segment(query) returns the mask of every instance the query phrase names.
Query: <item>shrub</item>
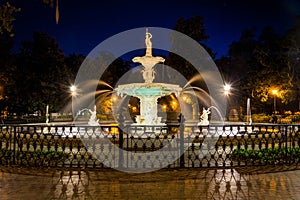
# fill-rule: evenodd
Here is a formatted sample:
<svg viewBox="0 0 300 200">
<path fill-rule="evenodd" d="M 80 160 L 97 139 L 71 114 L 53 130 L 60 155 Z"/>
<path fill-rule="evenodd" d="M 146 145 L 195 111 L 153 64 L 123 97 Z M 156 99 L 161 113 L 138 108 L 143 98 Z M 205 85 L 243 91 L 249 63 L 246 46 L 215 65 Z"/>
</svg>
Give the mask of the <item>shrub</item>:
<svg viewBox="0 0 300 200">
<path fill-rule="evenodd" d="M 69 155 L 61 151 L 49 150 L 41 150 L 39 149 L 35 151 L 22 151 L 16 150 L 14 153 L 14 150 L 2 148 L 1 150 L 0 148 L 0 162 L 2 158 L 3 159 L 7 161 L 9 161 L 13 159 L 14 158 L 18 161 L 24 164 L 31 165 L 29 166 L 36 165 L 40 166 L 49 165 L 54 165 L 58 162 L 68 158 L 70 156 Z"/>
<path fill-rule="evenodd" d="M 291 148 L 289 147 L 287 148 L 266 148 L 258 150 L 248 149 L 250 150 L 242 149 L 235 149 L 232 153 L 232 157 L 234 160 L 238 160 L 240 161 L 257 163 L 262 164 L 276 164 L 285 160 L 289 160 L 293 162 L 300 158 L 300 147 Z"/>
<path fill-rule="evenodd" d="M 272 120 L 271 117 L 272 116 L 268 116 L 264 114 L 254 114 L 250 117 L 252 117 L 253 122 L 260 123 L 268 123 Z"/>
</svg>

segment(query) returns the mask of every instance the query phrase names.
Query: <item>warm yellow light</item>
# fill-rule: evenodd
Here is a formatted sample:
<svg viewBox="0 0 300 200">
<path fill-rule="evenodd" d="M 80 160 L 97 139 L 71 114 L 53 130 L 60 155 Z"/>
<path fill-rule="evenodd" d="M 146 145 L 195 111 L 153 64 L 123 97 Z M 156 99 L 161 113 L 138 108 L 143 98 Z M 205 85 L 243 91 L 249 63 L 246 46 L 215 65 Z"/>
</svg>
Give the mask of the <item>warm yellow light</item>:
<svg viewBox="0 0 300 200">
<path fill-rule="evenodd" d="M 172 101 L 172 104 L 175 105 L 177 104 L 176 101 Z"/>
<path fill-rule="evenodd" d="M 134 106 L 132 107 L 133 111 L 136 111 L 137 108 Z"/>
<path fill-rule="evenodd" d="M 166 109 L 168 107 L 165 105 L 163 105 L 163 109 Z"/>
<path fill-rule="evenodd" d="M 277 95 L 278 91 L 277 89 L 273 89 L 272 92 L 273 95 Z"/>
</svg>

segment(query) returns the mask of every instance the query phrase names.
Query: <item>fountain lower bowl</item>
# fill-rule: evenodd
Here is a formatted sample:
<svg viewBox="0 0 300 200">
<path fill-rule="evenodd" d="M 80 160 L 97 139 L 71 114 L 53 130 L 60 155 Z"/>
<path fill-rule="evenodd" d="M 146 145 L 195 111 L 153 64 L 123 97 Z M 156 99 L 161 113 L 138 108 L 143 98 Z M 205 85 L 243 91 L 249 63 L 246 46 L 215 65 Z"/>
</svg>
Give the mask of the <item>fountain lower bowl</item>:
<svg viewBox="0 0 300 200">
<path fill-rule="evenodd" d="M 133 83 L 129 84 L 120 85 L 114 90 L 116 90 L 118 94 L 122 95 L 124 94 L 132 96 L 140 97 L 147 96 L 147 97 L 152 96 L 159 96 L 159 97 L 168 95 L 172 93 L 176 93 L 174 94 L 177 95 L 182 91 L 182 88 L 178 85 L 173 84 L 157 83 Z"/>
</svg>

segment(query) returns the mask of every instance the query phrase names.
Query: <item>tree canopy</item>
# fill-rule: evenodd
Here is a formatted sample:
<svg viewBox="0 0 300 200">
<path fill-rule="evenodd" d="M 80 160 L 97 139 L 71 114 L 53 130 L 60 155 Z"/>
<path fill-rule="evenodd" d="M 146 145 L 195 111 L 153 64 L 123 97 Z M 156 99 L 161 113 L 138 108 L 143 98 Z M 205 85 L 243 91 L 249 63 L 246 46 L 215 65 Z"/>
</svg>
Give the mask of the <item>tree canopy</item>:
<svg viewBox="0 0 300 200">
<path fill-rule="evenodd" d="M 296 32 L 299 30 L 296 26 L 294 28 L 281 35 L 276 33 L 272 27 L 265 27 L 257 36 L 255 28 L 246 30 L 242 33 L 240 39 L 231 43 L 228 53 L 228 56 L 220 58 L 217 62 L 227 82 L 232 82 L 238 90 L 240 92 L 236 95 L 240 100 L 239 105 L 243 105 L 250 96 L 255 103 L 255 108 L 259 112 L 271 112 L 274 98 L 275 98 L 271 90 L 277 90 L 276 96 L 281 105 L 281 109 L 288 108 L 295 111 L 299 109 L 297 101 L 299 100 L 299 60 L 299 42 L 297 45 L 297 36 Z"/>
<path fill-rule="evenodd" d="M 211 48 L 204 44 L 209 38 L 206 32 L 203 16 L 196 16 L 188 19 L 179 18 L 173 29 L 189 36 L 203 46 L 215 61 L 220 70 L 225 82 L 232 83 L 234 89 L 232 97 L 236 106 L 244 106 L 247 98 L 252 98 L 253 112 L 271 112 L 274 98 L 280 103 L 280 112 L 288 109 L 294 111 L 299 110 L 300 94 L 300 22 L 286 32 L 279 34 L 271 27 L 266 27 L 259 32 L 255 27 L 244 30 L 237 41 L 233 41 L 229 47 L 228 54 L 216 60 L 216 55 Z M 37 111 L 44 112 L 46 105 L 50 105 L 50 111 L 57 111 L 62 110 L 67 101 L 70 100 L 69 87 L 74 81 L 78 69 L 86 56 L 74 54 L 65 55 L 55 38 L 43 32 L 34 32 L 31 40 L 24 40 L 18 53 L 14 54 L 11 51 L 14 45 L 14 33 L 13 29 L 14 15 L 21 10 L 7 3 L 3 3 L 0 8 L 0 109 L 19 114 L 31 113 Z M 130 69 L 130 63 L 117 57 L 105 72 L 101 78 L 110 85 L 114 86 L 120 77 Z M 165 63 L 181 73 L 188 80 L 199 75 L 197 70 L 187 61 L 174 53 L 169 53 Z M 206 85 L 200 81 L 193 83 L 206 89 Z M 53 6 L 54 0 L 42 0 L 48 5 Z M 173 48 L 178 48 L 176 41 L 171 37 Z M 275 94 L 271 93 L 275 88 L 279 92 Z M 99 84 L 98 90 L 103 89 L 103 85 Z"/>
</svg>

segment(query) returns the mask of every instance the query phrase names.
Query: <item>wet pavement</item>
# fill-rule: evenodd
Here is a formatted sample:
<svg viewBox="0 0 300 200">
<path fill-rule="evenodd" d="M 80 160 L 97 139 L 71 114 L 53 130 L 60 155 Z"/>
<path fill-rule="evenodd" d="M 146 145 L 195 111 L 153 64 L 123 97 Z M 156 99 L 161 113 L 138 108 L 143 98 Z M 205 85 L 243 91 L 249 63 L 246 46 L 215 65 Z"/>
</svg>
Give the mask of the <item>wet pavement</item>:
<svg viewBox="0 0 300 200">
<path fill-rule="evenodd" d="M 251 199 L 300 199 L 300 167 L 294 166 L 258 167 L 227 169 L 164 169 L 150 173 L 136 174 L 122 172 L 110 169 L 86 170 L 36 169 L 9 167 L 0 166 L 0 200 L 21 199 L 41 200 L 48 199 L 90 199 L 94 200 L 103 199 L 166 199 L 241 199 Z"/>
</svg>

